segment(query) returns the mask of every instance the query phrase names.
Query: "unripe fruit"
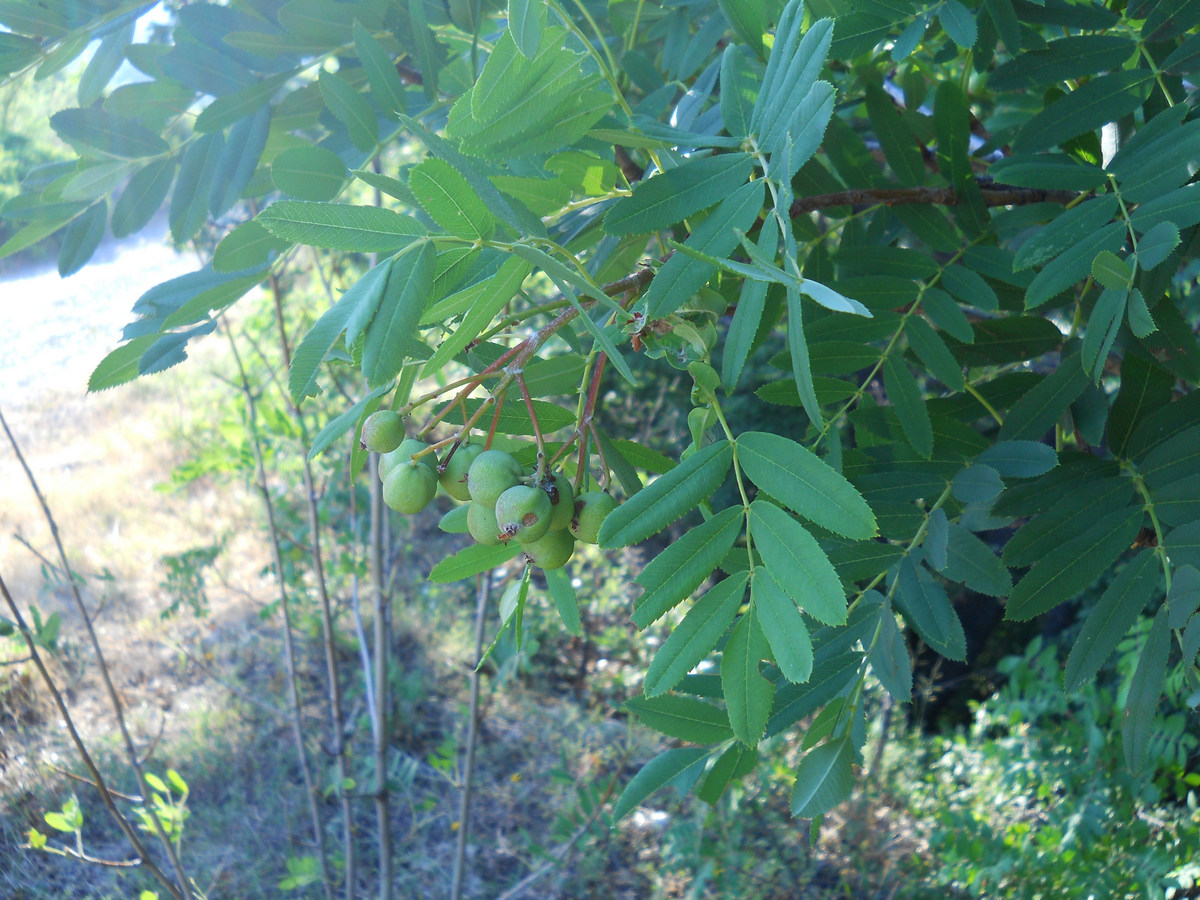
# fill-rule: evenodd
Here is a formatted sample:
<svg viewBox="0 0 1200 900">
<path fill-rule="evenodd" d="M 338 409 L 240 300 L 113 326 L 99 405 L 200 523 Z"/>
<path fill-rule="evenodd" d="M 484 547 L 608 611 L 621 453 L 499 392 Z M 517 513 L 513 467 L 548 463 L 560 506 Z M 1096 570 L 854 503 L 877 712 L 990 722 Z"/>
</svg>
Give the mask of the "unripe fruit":
<svg viewBox="0 0 1200 900">
<path fill-rule="evenodd" d="M 402 463 L 409 463 L 414 454 L 426 449 L 428 445 L 414 438 L 402 440 L 397 448 L 380 456 L 378 470 L 381 481 L 386 481 L 387 477 Z M 430 453 L 420 459 L 421 463 L 429 468 L 434 472 L 436 481 L 436 468 L 437 462 L 434 454 Z"/>
<path fill-rule="evenodd" d="M 392 410 L 377 410 L 364 421 L 361 434 L 361 445 L 372 452 L 386 454 L 398 448 L 404 439 L 404 426 L 402 417 Z"/>
<path fill-rule="evenodd" d="M 472 500 L 485 505 L 494 505 L 501 494 L 511 487 L 517 484 L 522 474 L 520 464 L 508 453 L 497 450 L 485 450 L 470 465 L 468 475 L 468 490 Z"/>
<path fill-rule="evenodd" d="M 473 500 L 468 506 L 467 523 L 469 533 L 478 543 L 490 546 L 498 545 L 501 541 L 499 528 L 493 507 Z"/>
<path fill-rule="evenodd" d="M 568 531 L 550 531 L 544 537 L 537 541 L 522 544 L 522 549 L 527 560 L 543 569 L 556 569 L 562 567 L 573 555 L 575 540 Z"/>
<path fill-rule="evenodd" d="M 399 453 L 406 454 L 410 457 L 428 449 L 427 444 L 415 438 L 404 439 L 397 449 Z M 436 470 L 438 463 L 435 453 L 427 453 L 418 460 L 419 463 L 429 468 L 434 473 L 436 482 L 437 474 Z"/>
<path fill-rule="evenodd" d="M 574 490 L 569 480 L 565 477 L 556 479 L 546 489 L 551 501 L 553 510 L 550 525 L 550 531 L 559 531 L 567 529 L 574 515 Z"/>
<path fill-rule="evenodd" d="M 575 514 L 570 524 L 570 531 L 578 540 L 588 543 L 596 543 L 600 528 L 604 520 L 618 505 L 616 499 L 606 493 L 598 491 L 588 491 L 575 500 L 574 508 Z"/>
<path fill-rule="evenodd" d="M 459 447 L 449 459 L 439 480 L 445 492 L 455 499 L 462 501 L 470 500 L 471 496 L 468 488 L 467 479 L 468 472 L 472 463 L 483 451 L 480 445 L 465 445 Z"/>
<path fill-rule="evenodd" d="M 437 479 L 431 468 L 410 462 L 398 464 L 383 483 L 383 499 L 385 504 L 396 511 L 407 514 L 413 514 L 425 508 L 436 493 Z"/>
<path fill-rule="evenodd" d="M 523 485 L 516 485 L 504 491 L 495 502 L 495 514 L 501 535 L 518 538 L 522 543 L 537 541 L 548 532 L 553 509 L 548 494 L 542 488 Z"/>
</svg>

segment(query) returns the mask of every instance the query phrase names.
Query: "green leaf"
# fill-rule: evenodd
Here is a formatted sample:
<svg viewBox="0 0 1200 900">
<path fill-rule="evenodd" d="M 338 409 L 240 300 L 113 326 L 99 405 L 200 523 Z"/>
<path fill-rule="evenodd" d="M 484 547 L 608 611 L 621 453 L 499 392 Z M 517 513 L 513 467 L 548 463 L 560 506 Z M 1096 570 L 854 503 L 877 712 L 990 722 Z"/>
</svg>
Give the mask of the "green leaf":
<svg viewBox="0 0 1200 900">
<path fill-rule="evenodd" d="M 963 503 L 982 503 L 991 500 L 1000 494 L 1004 487 L 997 470 L 988 465 L 976 463 L 963 469 L 955 475 L 952 484 L 952 495 Z"/>
<path fill-rule="evenodd" d="M 1021 245 L 1013 259 L 1013 270 L 1019 271 L 1041 265 L 1093 235 L 1111 221 L 1119 206 L 1118 198 L 1114 195 L 1106 195 L 1081 204 L 1060 214 Z"/>
<path fill-rule="evenodd" d="M 944 590 L 923 568 L 918 568 L 911 556 L 906 556 L 898 566 L 896 602 L 908 623 L 932 649 L 948 659 L 964 661 L 966 657 L 966 639 L 960 619 Z"/>
<path fill-rule="evenodd" d="M 1103 287 L 1112 290 L 1128 290 L 1133 277 L 1133 271 L 1127 262 L 1112 252 L 1106 250 L 1100 252 L 1093 261 L 1091 272 L 1093 279 Z"/>
<path fill-rule="evenodd" d="M 668 694 L 653 698 L 635 697 L 625 702 L 625 708 L 637 716 L 643 724 L 671 737 L 694 743 L 709 744 L 729 740 L 733 736 L 728 715 L 716 706 L 694 698 Z"/>
<path fill-rule="evenodd" d="M 582 633 L 582 627 L 576 594 L 570 577 L 562 568 L 545 570 L 544 574 L 551 597 L 568 634 L 579 637 Z"/>
<path fill-rule="evenodd" d="M 783 590 L 765 566 L 756 566 L 752 572 L 751 595 L 753 605 L 775 661 L 786 679 L 793 683 L 807 682 L 811 676 L 814 662 L 811 640 L 808 629 L 796 604 Z"/>
<path fill-rule="evenodd" d="M 1007 604 L 1006 619 L 1018 621 L 1027 621 L 1074 597 L 1086 588 L 1125 550 L 1131 545 L 1140 528 L 1144 514 L 1140 508 L 1118 510 L 1103 517 L 1082 534 L 1059 544 L 1042 558 L 1016 586 Z"/>
<path fill-rule="evenodd" d="M 261 266 L 267 263 L 272 253 L 279 253 L 290 247 L 290 243 L 274 237 L 256 221 L 252 220 L 240 224 L 224 237 L 214 250 L 212 263 L 215 271 L 228 273 Z"/>
<path fill-rule="evenodd" d="M 1007 440 L 999 441 L 976 456 L 976 462 L 988 465 L 1003 477 L 1028 478 L 1039 477 L 1058 465 L 1058 455 L 1052 446 L 1034 441 L 1026 440 Z"/>
<path fill-rule="evenodd" d="M 1190 181 L 1200 160 L 1200 123 L 1195 120 L 1183 122 L 1188 109 L 1175 107 L 1156 115 L 1125 142 L 1107 168 L 1119 181 L 1121 194 L 1127 203 L 1144 203 L 1159 198 Z"/>
<path fill-rule="evenodd" d="M 533 58 L 538 51 L 543 33 L 546 27 L 546 18 L 547 4 L 541 0 L 509 0 L 508 29 L 519 51 L 527 58 Z"/>
<path fill-rule="evenodd" d="M 731 135 L 742 137 L 749 134 L 749 124 L 758 89 L 758 79 L 747 51 L 738 44 L 729 43 L 723 52 L 720 79 L 720 108 L 726 131 Z M 733 0 L 740 8 L 743 4 Z"/>
<path fill-rule="evenodd" d="M 846 622 L 846 605 L 844 589 L 830 561 L 815 539 L 791 516 L 773 504 L 757 498 L 751 505 L 750 524 L 752 539 L 768 570 L 804 612 L 825 624 L 837 625 Z"/>
<path fill-rule="evenodd" d="M 502 544 L 494 546 L 479 544 L 473 544 L 442 560 L 433 567 L 428 577 L 432 583 L 449 583 L 473 576 L 500 566 L 517 556 L 521 549 L 518 543 L 514 541 L 506 545 Z"/>
<path fill-rule="evenodd" d="M 108 203 L 102 199 L 71 222 L 64 233 L 58 256 L 58 270 L 60 277 L 67 277 L 82 268 L 91 258 L 103 238 L 108 218 Z"/>
<path fill-rule="evenodd" d="M 942 573 L 952 581 L 959 581 L 978 593 L 998 598 L 1007 596 L 1012 592 L 1013 586 L 1010 573 L 1001 561 L 985 543 L 973 534 L 957 524 L 951 523 L 948 530 L 947 563 Z"/>
<path fill-rule="evenodd" d="M 229 137 L 218 161 L 213 183 L 209 193 L 209 212 L 215 217 L 221 216 L 233 206 L 252 180 L 270 132 L 271 112 L 269 106 L 263 105 L 256 113 L 237 122 L 230 130 Z"/>
<path fill-rule="evenodd" d="M 1132 626 L 1152 595 L 1159 576 L 1156 556 L 1153 551 L 1143 551 L 1126 563 L 1089 613 L 1066 662 L 1065 687 L 1068 692 L 1075 692 L 1086 682 L 1093 678 Z"/>
<path fill-rule="evenodd" d="M 347 178 L 346 166 L 338 155 L 322 147 L 308 146 L 286 148 L 273 159 L 271 166 L 271 178 L 277 188 L 292 197 L 307 201 L 328 201 L 337 196 Z"/>
<path fill-rule="evenodd" d="M 50 124 L 61 139 L 84 154 L 91 152 L 118 159 L 136 160 L 167 155 L 171 151 L 164 139 L 136 120 L 112 115 L 99 108 L 63 109 L 50 117 Z"/>
<path fill-rule="evenodd" d="M 1151 227 L 1138 242 L 1136 256 L 1138 267 L 1145 270 L 1152 270 L 1165 261 L 1179 244 L 1181 239 L 1179 229 L 1174 222 L 1162 221 Z"/>
<path fill-rule="evenodd" d="M 1000 430 L 1000 439 L 1006 441 L 1027 440 L 1036 441 L 1052 428 L 1058 419 L 1083 392 L 1089 382 L 1089 377 L 1071 356 L 1062 360 L 1055 371 L 1043 379 L 1016 402 L 1008 413 Z"/>
<path fill-rule="evenodd" d="M 653 697 L 673 689 L 684 676 L 709 655 L 734 619 L 741 604 L 749 572 L 739 572 L 731 575 L 717 584 L 696 601 L 657 652 L 646 672 L 644 690 L 647 697 Z"/>
<path fill-rule="evenodd" d="M 1135 354 L 1126 354 L 1122 361 L 1121 372 L 1121 387 L 1113 404 L 1108 425 L 1108 441 L 1110 452 L 1119 457 L 1125 454 L 1127 442 L 1142 419 L 1171 400 L 1176 379 L 1173 375 L 1156 364 Z"/>
<path fill-rule="evenodd" d="M 489 240 L 494 234 L 496 221 L 487 207 L 474 192 L 467 180 L 448 163 L 435 157 L 430 157 L 409 172 L 409 186 L 429 215 L 444 229 L 451 234 L 472 240 Z"/>
<path fill-rule="evenodd" d="M 258 215 L 255 219 L 273 235 L 283 240 L 318 247 L 359 252 L 390 252 L 405 247 L 425 234 L 424 228 L 414 219 L 379 207 L 300 201 L 277 201 Z"/>
<path fill-rule="evenodd" d="M 702 748 L 678 748 L 666 751 L 648 762 L 629 783 L 618 798 L 613 810 L 613 822 L 619 821 L 653 793 L 679 778 L 697 777 L 710 751 Z"/>
<path fill-rule="evenodd" d="M 912 664 L 907 645 L 896 623 L 889 606 L 885 605 L 880 611 L 879 633 L 870 650 L 870 662 L 875 675 L 891 696 L 899 702 L 908 703 L 912 701 L 913 681 Z"/>
<path fill-rule="evenodd" d="M 1169 624 L 1172 629 L 1182 628 L 1200 605 L 1200 571 L 1187 563 L 1175 569 L 1167 598 L 1169 610 Z"/>
<path fill-rule="evenodd" d="M 801 38 L 799 22 L 802 12 L 785 28 L 786 10 L 781 19 L 750 125 L 760 136 L 760 145 L 772 154 L 781 150 L 790 130 L 794 138 L 799 130 L 794 128 L 795 114 L 818 85 L 817 78 L 825 62 L 833 36 L 833 21 L 829 19 L 817 20 Z M 802 7 L 801 3 L 792 3 L 789 8 Z M 778 57 L 780 64 L 774 65 Z"/>
<path fill-rule="evenodd" d="M 350 86 L 340 75 L 321 68 L 319 75 L 319 85 L 322 96 L 330 112 L 346 127 L 352 143 L 360 150 L 367 152 L 374 150 L 378 137 L 378 126 L 375 114 L 365 96 Z"/>
<path fill-rule="evenodd" d="M 89 378 L 88 385 L 88 392 L 97 392 L 130 382 L 140 376 L 139 363 L 142 356 L 155 342 L 159 337 L 156 333 L 136 338 L 121 345 L 107 355 L 96 367 Z"/>
<path fill-rule="evenodd" d="M 946 345 L 932 328 L 921 317 L 910 317 L 905 323 L 905 333 L 913 350 L 933 375 L 954 391 L 961 391 L 965 389 L 965 382 L 961 365 L 952 355 Z"/>
<path fill-rule="evenodd" d="M 1009 566 L 1031 565 L 1064 540 L 1080 535 L 1100 517 L 1109 512 L 1126 507 L 1134 495 L 1134 488 L 1129 479 L 1094 475 L 1081 490 L 1079 486 L 1064 497 L 1054 496 L 1046 511 L 1021 527 L 1005 546 L 1002 557 Z"/>
<path fill-rule="evenodd" d="M 747 746 L 756 746 L 763 733 L 770 714 L 775 686 L 760 673 L 760 662 L 770 657 L 771 651 L 756 614 L 755 607 L 751 606 L 734 627 L 722 651 L 721 680 L 730 724 L 737 739 Z"/>
<path fill-rule="evenodd" d="M 468 523 L 469 505 L 464 504 L 453 508 L 440 519 L 438 525 L 439 530 L 453 534 L 464 534 L 468 532 Z"/>
<path fill-rule="evenodd" d="M 214 185 L 223 151 L 225 139 L 221 133 L 214 133 L 197 138 L 184 153 L 170 202 L 168 217 L 171 233 L 176 243 L 182 243 L 191 238 L 200 228 L 207 218 L 210 194 Z"/>
<path fill-rule="evenodd" d="M 354 322 L 354 331 L 361 334 L 374 316 L 382 299 L 391 265 L 391 259 L 372 268 L 343 294 L 342 298 L 319 318 L 294 351 L 289 374 L 289 392 L 296 403 L 315 393 L 317 373 L 320 365 L 346 327 Z"/>
<path fill-rule="evenodd" d="M 960 50 L 965 51 L 970 50 L 975 44 L 978 37 L 974 14 L 964 6 L 956 0 L 945 0 L 938 12 L 938 16 L 943 28 Z"/>
<path fill-rule="evenodd" d="M 717 567 L 732 547 L 741 531 L 743 511 L 740 507 L 730 507 L 715 515 L 703 524 L 689 530 L 683 537 L 667 546 L 645 567 L 635 580 L 645 589 L 630 619 L 638 628 L 645 628 L 692 594 Z"/>
<path fill-rule="evenodd" d="M 121 27 L 104 34 L 78 82 L 77 96 L 79 107 L 91 107 L 103 94 L 104 90 L 125 60 L 125 51 L 132 42 L 134 37 L 135 22 L 129 21 Z"/>
<path fill-rule="evenodd" d="M 801 515 L 820 526 L 852 539 L 868 539 L 878 534 L 875 519 L 864 498 L 847 479 L 810 451 L 794 441 L 774 434 L 753 431 L 743 433 L 737 437 L 738 460 L 749 478 L 764 491 Z"/>
<path fill-rule="evenodd" d="M 921 391 L 907 365 L 896 354 L 889 354 L 884 361 L 884 383 L 888 399 L 898 418 L 902 429 L 911 446 L 922 456 L 927 459 L 932 455 L 933 447 L 932 425 Z"/>
<path fill-rule="evenodd" d="M 1102 75 L 1091 80 L 1047 106 L 1026 123 L 1017 136 L 1013 147 L 1019 152 L 1031 152 L 1046 149 L 1061 144 L 1082 133 L 1091 131 L 1133 112 L 1141 105 L 1153 76 L 1148 69 L 1137 69 Z"/>
<path fill-rule="evenodd" d="M 387 54 L 379 43 L 359 21 L 354 21 L 354 39 L 356 51 L 369 83 L 372 97 L 377 105 L 390 117 L 407 108 L 404 86 L 396 69 L 395 63 Z"/>
<path fill-rule="evenodd" d="M 405 361 L 408 342 L 416 332 L 418 321 L 428 301 L 436 263 L 436 252 L 432 243 L 425 240 L 417 251 L 399 255 L 393 260 L 379 310 L 366 332 L 363 348 L 362 371 L 368 385 L 374 388 L 387 383 L 398 375 Z"/>
<path fill-rule="evenodd" d="M 1125 705 L 1122 735 L 1125 758 L 1131 770 L 1139 773 L 1145 766 L 1170 650 L 1170 630 L 1168 624 L 1166 607 L 1160 607 L 1142 648 L 1137 668 L 1130 683 Z"/>
<path fill-rule="evenodd" d="M 711 206 L 745 184 L 753 167 L 753 158 L 746 152 L 693 159 L 637 184 L 631 196 L 619 199 L 610 209 L 605 218 L 605 230 L 610 234 L 620 235 L 650 233 L 666 228 Z"/>
<path fill-rule="evenodd" d="M 804 332 L 801 301 L 799 292 L 790 286 L 786 291 L 787 314 L 787 337 L 793 375 L 804 410 L 812 422 L 821 425 L 823 422 L 820 411 L 820 405 L 816 396 L 808 347 Z"/>
<path fill-rule="evenodd" d="M 1080 355 L 1081 364 L 1094 383 L 1099 383 L 1104 367 L 1125 315 L 1128 291 L 1107 289 L 1101 293 L 1089 317 Z"/>
<path fill-rule="evenodd" d="M 513 300 L 532 267 L 529 263 L 517 256 L 507 260 L 493 277 L 473 285 L 459 293 L 473 297 L 471 304 L 458 328 L 441 344 L 422 370 L 423 377 L 429 377 L 441 371 L 442 367 L 464 349 L 484 331 L 499 312 Z M 420 321 L 424 322 L 430 317 L 426 314 Z"/>
<path fill-rule="evenodd" d="M 996 68 L 988 77 L 988 86 L 995 90 L 1002 91 L 1028 90 L 1119 68 L 1138 48 L 1129 37 L 1122 34 L 1107 35 L 1094 34 L 1070 36 L 1049 42 L 1045 47 L 1021 53 Z"/>
<path fill-rule="evenodd" d="M 725 339 L 722 357 L 722 381 L 727 392 L 731 393 L 735 388 L 752 349 L 761 324 L 768 287 L 764 282 L 747 279 L 742 284 L 737 305 Z M 757 245 L 762 255 L 773 259 L 778 249 L 779 229 L 776 218 L 771 216 L 765 220 L 760 232 Z"/>
<path fill-rule="evenodd" d="M 290 71 L 254 83 L 235 92 L 216 99 L 202 110 L 196 118 L 193 128 L 198 133 L 209 133 L 218 131 L 254 115 L 261 109 L 265 107 L 269 109 L 270 100 L 293 75 Z"/>
<path fill-rule="evenodd" d="M 866 106 L 870 120 L 885 157 L 897 179 L 904 185 L 919 186 L 925 182 L 926 172 L 915 137 L 902 118 L 895 102 L 880 85 L 869 83 L 866 88 Z"/>
<path fill-rule="evenodd" d="M 616 509 L 606 518 L 600 530 L 599 543 L 604 548 L 631 546 L 660 531 L 709 497 L 724 481 L 732 461 L 733 447 L 728 441 L 722 440 L 694 453 L 669 472 L 654 481 Z"/>
<path fill-rule="evenodd" d="M 844 694 L 858 679 L 863 658 L 862 652 L 853 650 L 839 655 L 824 654 L 816 660 L 812 677 L 807 683 L 790 685 L 781 688 L 767 728 L 767 736 L 772 737 L 811 714 L 834 697 Z"/>
<path fill-rule="evenodd" d="M 922 307 L 933 323 L 940 329 L 960 341 L 968 344 L 974 341 L 974 331 L 970 322 L 957 303 L 946 293 L 936 288 L 931 288 L 926 290 L 922 297 Z"/>
<path fill-rule="evenodd" d="M 762 208 L 764 189 L 762 179 L 744 185 L 727 196 L 689 236 L 685 245 L 717 259 L 724 259 L 739 245 L 737 231 L 748 232 Z M 643 298 L 647 316 L 652 319 L 664 318 L 681 306 L 706 283 L 715 272 L 714 267 L 681 253 L 674 253 L 659 270 Z"/>
<path fill-rule="evenodd" d="M 795 818 L 814 818 L 821 816 L 850 797 L 854 784 L 852 769 L 854 751 L 848 736 L 835 742 L 824 743 L 811 750 L 802 760 L 796 772 L 796 778 L 791 797 L 791 812 Z"/>
</svg>

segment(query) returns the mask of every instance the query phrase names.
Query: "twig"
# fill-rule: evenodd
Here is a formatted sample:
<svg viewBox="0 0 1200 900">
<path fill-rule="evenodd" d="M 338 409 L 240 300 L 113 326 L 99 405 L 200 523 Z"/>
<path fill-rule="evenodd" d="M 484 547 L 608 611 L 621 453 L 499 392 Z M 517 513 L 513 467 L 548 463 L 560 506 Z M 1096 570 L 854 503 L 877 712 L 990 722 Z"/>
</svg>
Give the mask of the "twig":
<svg viewBox="0 0 1200 900">
<path fill-rule="evenodd" d="M 247 421 L 251 447 L 255 461 L 258 484 L 266 512 L 273 564 L 279 588 L 283 620 L 284 656 L 292 729 L 314 833 L 319 870 L 326 900 L 333 900 L 332 882 L 330 878 L 323 823 L 309 765 L 302 727 L 291 613 L 285 578 L 282 553 L 274 510 L 269 491 L 257 425 L 256 405 L 242 361 L 231 332 L 226 325 L 225 332 L 241 377 L 242 389 L 247 409 Z"/>
<path fill-rule="evenodd" d="M 381 483 L 378 477 L 378 456 L 372 453 L 370 468 L 371 491 L 370 496 L 370 565 L 375 616 L 374 628 L 376 721 L 377 730 L 374 736 L 375 788 L 379 862 L 379 900 L 389 900 L 392 896 L 392 842 L 387 764 L 390 707 L 388 669 L 391 653 L 391 612 L 388 592 L 385 588 L 383 527 L 385 518 Z"/>
<path fill-rule="evenodd" d="M 184 896 L 167 875 L 151 859 L 145 847 L 129 822 L 117 807 L 113 791 L 109 788 L 81 738 L 64 700 L 37 649 L 28 626 L 0 575 L 0 590 L 29 649 L 30 656 L 52 696 L 79 756 L 91 774 L 105 806 L 150 872 L 176 899 Z"/>
<path fill-rule="evenodd" d="M 496 898 L 496 900 L 514 900 L 536 881 L 553 870 L 566 856 L 576 843 L 584 837 L 604 811 L 605 805 L 615 791 L 623 766 L 619 766 L 607 787 L 604 794 L 595 805 L 592 813 L 567 841 L 550 851 L 549 855 L 554 858 L 554 862 L 547 862 L 529 874 Z"/>
<path fill-rule="evenodd" d="M 472 668 L 470 676 L 470 695 L 468 713 L 468 729 L 456 848 L 452 879 L 451 900 L 462 900 L 466 850 L 469 831 L 475 755 L 478 739 L 478 719 L 480 684 L 479 663 L 483 654 L 486 617 L 492 572 L 488 571 L 478 576 L 477 603 L 475 621 L 475 664 Z"/>
<path fill-rule="evenodd" d="M 343 817 L 343 869 L 346 900 L 353 900 L 356 886 L 355 867 L 353 806 L 342 790 L 349 777 L 347 762 L 347 744 L 344 734 L 342 701 L 335 643 L 333 619 L 321 549 L 319 512 L 317 508 L 315 483 L 307 451 L 309 444 L 307 427 L 289 392 L 285 388 L 282 393 L 299 431 L 301 447 L 301 461 L 310 537 L 312 565 L 320 606 L 328 684 L 331 750 L 334 755 L 337 779 Z M 291 369 L 291 355 L 283 310 L 282 290 L 277 276 L 273 272 L 269 281 L 284 368 Z"/>
<path fill-rule="evenodd" d="M 57 524 L 37 481 L 26 461 L 18 443 L 0 411 L 0 423 L 41 507 L 57 549 L 62 568 L 71 587 L 76 606 L 93 648 L 99 669 L 109 697 L 128 757 L 143 796 L 151 796 L 125 717 L 122 702 L 113 682 L 89 613 L 80 594 L 78 583 L 66 555 Z M 172 894 L 186 900 L 191 900 L 192 894 L 190 883 L 174 846 L 168 838 L 157 815 L 151 815 L 154 829 L 171 863 L 179 884 L 172 888 Z M 27 637 L 32 653 L 36 651 Z M 144 847 L 138 854 L 145 858 Z"/>
</svg>

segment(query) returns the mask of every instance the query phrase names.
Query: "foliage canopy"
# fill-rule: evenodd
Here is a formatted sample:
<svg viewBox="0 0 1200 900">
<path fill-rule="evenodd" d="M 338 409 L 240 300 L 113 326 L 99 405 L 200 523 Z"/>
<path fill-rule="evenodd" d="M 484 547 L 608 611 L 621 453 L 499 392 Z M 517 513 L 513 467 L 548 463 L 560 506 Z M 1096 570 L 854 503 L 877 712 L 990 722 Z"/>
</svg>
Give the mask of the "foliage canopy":
<svg viewBox="0 0 1200 900">
<path fill-rule="evenodd" d="M 1069 690 L 1091 681 L 1140 616 L 1154 619 L 1125 698 L 1124 753 L 1134 769 L 1147 759 L 1168 667 L 1200 689 L 1200 439 L 1195 294 L 1200 136 L 1191 80 L 1200 66 L 1200 5 L 1163 2 L 779 0 L 510 0 L 247 0 L 179 5 L 146 42 L 133 41 L 145 3 L 11 3 L 0 4 L 0 72 L 51 75 L 100 39 L 80 82 L 78 102 L 49 121 L 79 158 L 33 171 L 0 213 L 18 227 L 0 257 L 59 234 L 64 276 L 85 265 L 105 234 L 134 234 L 165 207 L 173 240 L 206 248 L 206 266 L 139 297 L 122 343 L 95 369 L 89 388 L 99 391 L 175 365 L 221 314 L 268 277 L 337 253 L 370 265 L 308 329 L 292 355 L 288 387 L 298 404 L 325 391 L 331 373 L 357 372 L 357 401 L 328 421 L 311 450 L 325 453 L 386 400 L 441 451 L 472 435 L 516 451 L 522 463 L 626 496 L 598 534 L 606 549 L 638 544 L 680 521 L 697 522 L 645 566 L 632 619 L 640 627 L 677 615 L 629 710 L 681 743 L 650 762 L 624 789 L 619 814 L 670 782 L 712 799 L 753 767 L 757 743 L 810 719 L 791 803 L 795 816 L 817 817 L 848 796 L 865 737 L 864 683 L 872 674 L 902 703 L 912 698 L 909 633 L 950 660 L 969 650 L 954 599 L 967 593 L 1003 599 L 1009 620 L 1028 621 L 1072 600 L 1108 572 L 1116 571 L 1065 664 Z M 645 383 L 644 357 L 662 358 L 694 380 L 688 448 L 647 448 L 597 427 L 597 404 Z M 479 546 L 443 561 L 431 577 L 461 579 L 514 556 L 518 548 Z M 755 426 L 731 425 L 729 398 L 754 392 Z M 786 435 L 764 432 L 781 406 L 797 411 L 803 426 Z M 756 358 L 772 373 L 762 384 L 749 383 Z M 139 76 L 110 86 L 127 63 Z"/>
</svg>

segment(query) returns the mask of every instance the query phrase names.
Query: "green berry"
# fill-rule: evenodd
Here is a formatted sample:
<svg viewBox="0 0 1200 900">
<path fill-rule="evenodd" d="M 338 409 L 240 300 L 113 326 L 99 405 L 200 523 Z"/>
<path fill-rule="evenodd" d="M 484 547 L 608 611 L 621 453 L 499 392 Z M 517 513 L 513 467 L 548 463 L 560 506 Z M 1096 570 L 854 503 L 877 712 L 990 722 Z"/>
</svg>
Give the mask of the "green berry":
<svg viewBox="0 0 1200 900">
<path fill-rule="evenodd" d="M 415 438 L 404 439 L 397 449 L 398 453 L 410 455 L 410 457 L 428 449 L 427 444 Z M 436 481 L 438 460 L 435 453 L 428 453 L 419 458 L 418 462 L 429 468 L 434 473 Z"/>
<path fill-rule="evenodd" d="M 490 546 L 498 545 L 501 541 L 499 528 L 493 507 L 473 500 L 468 506 L 467 523 L 469 533 L 478 543 Z"/>
<path fill-rule="evenodd" d="M 508 453 L 497 450 L 486 450 L 479 454 L 469 467 L 467 483 L 470 496 L 473 500 L 485 505 L 494 505 L 501 494 L 509 488 L 517 484 L 523 473 L 519 463 Z"/>
<path fill-rule="evenodd" d="M 574 505 L 574 516 L 569 526 L 570 532 L 576 539 L 588 543 L 596 543 L 600 528 L 604 520 L 618 505 L 616 500 L 609 494 L 598 491 L 589 491 L 576 498 Z"/>
<path fill-rule="evenodd" d="M 550 531 L 538 541 L 521 544 L 526 559 L 531 563 L 543 569 L 556 569 L 562 567 L 573 555 L 575 540 L 568 531 Z"/>
<path fill-rule="evenodd" d="M 495 514 L 501 535 L 516 537 L 523 543 L 536 541 L 543 537 L 549 529 L 553 511 L 549 496 L 542 488 L 523 485 L 516 485 L 504 491 L 495 502 Z"/>
<path fill-rule="evenodd" d="M 413 514 L 425 508 L 436 493 L 437 479 L 431 468 L 410 462 L 397 465 L 383 482 L 383 499 L 385 504 L 396 511 L 407 514 Z"/>
<path fill-rule="evenodd" d="M 403 418 L 392 410 L 379 410 L 367 417 L 363 424 L 361 434 L 361 445 L 371 452 L 386 454 L 398 448 L 404 439 L 404 427 Z"/>
<path fill-rule="evenodd" d="M 574 490 L 568 478 L 562 477 L 554 480 L 544 487 L 550 498 L 553 509 L 549 530 L 554 531 L 566 530 L 574 516 Z"/>
<path fill-rule="evenodd" d="M 465 445 L 459 447 L 445 464 L 444 470 L 439 479 L 442 486 L 446 493 L 457 500 L 466 501 L 471 499 L 467 481 L 468 472 L 472 463 L 483 451 L 479 445 Z"/>
</svg>

